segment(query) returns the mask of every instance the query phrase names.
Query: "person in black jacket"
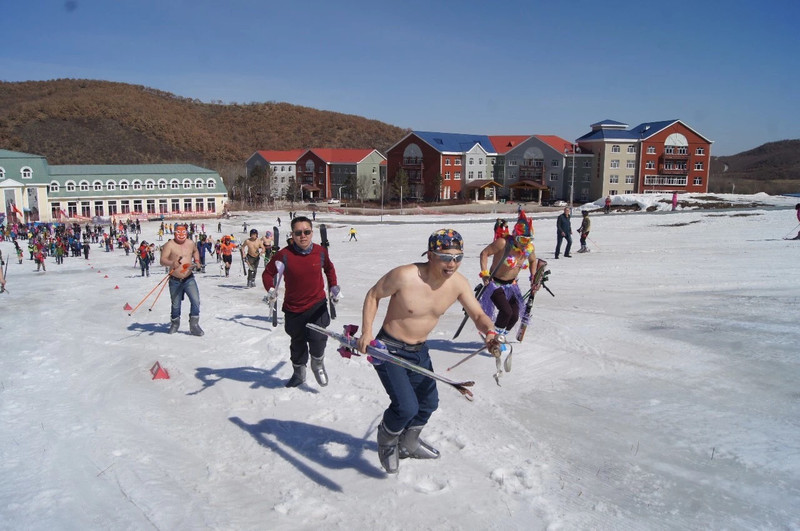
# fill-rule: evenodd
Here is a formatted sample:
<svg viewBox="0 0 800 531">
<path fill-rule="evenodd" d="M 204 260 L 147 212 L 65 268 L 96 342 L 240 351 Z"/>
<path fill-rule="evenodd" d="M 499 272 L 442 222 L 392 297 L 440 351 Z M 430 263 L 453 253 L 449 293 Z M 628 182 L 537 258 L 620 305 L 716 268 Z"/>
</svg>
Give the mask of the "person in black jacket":
<svg viewBox="0 0 800 531">
<path fill-rule="evenodd" d="M 570 213 L 570 208 L 566 207 L 563 214 L 559 215 L 557 219 L 557 245 L 555 251 L 555 258 L 558 259 L 562 242 L 562 240 L 566 240 L 566 247 L 564 253 L 564 257 L 571 257 L 570 252 L 572 244 Z"/>
</svg>

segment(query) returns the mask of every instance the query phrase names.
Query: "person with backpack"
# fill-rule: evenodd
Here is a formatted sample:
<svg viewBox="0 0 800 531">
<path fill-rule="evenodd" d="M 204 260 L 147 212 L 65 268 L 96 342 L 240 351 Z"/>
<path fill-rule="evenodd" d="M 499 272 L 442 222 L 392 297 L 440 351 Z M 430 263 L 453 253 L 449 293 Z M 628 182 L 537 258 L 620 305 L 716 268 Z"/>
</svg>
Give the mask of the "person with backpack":
<svg viewBox="0 0 800 531">
<path fill-rule="evenodd" d="M 267 299 L 270 306 L 277 296 L 276 278 L 282 269 L 285 292 L 282 307 L 285 316 L 284 329 L 290 337 L 290 357 L 293 367 L 293 374 L 285 386 L 296 387 L 304 383 L 306 378 L 306 366 L 310 360 L 311 369 L 318 384 L 325 387 L 328 383 L 328 378 L 324 365 L 324 353 L 328 337 L 305 327 L 308 322 L 326 328 L 331 322 L 328 306 L 328 295 L 325 290 L 325 279 L 329 288 L 331 298 L 335 303 L 341 296 L 334 266 L 323 246 L 313 243 L 313 221 L 305 216 L 299 216 L 291 220 L 291 242 L 273 255 L 262 274 L 262 282 L 267 292 Z"/>
</svg>

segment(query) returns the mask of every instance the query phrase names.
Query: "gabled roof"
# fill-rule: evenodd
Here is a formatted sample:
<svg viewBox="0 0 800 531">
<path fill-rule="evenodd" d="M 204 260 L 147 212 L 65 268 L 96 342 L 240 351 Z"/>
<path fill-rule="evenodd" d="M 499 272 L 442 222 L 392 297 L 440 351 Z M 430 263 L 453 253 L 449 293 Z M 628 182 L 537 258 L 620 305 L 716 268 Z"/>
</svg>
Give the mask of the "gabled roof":
<svg viewBox="0 0 800 531">
<path fill-rule="evenodd" d="M 573 143 L 555 135 L 534 135 L 535 137 L 554 149 L 560 153 L 573 153 Z"/>
<path fill-rule="evenodd" d="M 293 150 L 286 150 L 282 151 L 274 150 L 260 150 L 256 152 L 258 154 L 265 160 L 272 163 L 289 162 L 295 163 L 306 150 L 304 149 L 295 149 Z"/>
<path fill-rule="evenodd" d="M 631 129 L 631 133 L 637 136 L 638 139 L 646 139 L 656 134 L 666 128 L 671 126 L 676 123 L 679 123 L 694 133 L 708 142 L 713 144 L 713 141 L 705 137 L 682 121 L 678 119 L 664 121 L 643 123 Z"/>
<path fill-rule="evenodd" d="M 414 131 L 413 133 L 432 147 L 441 153 L 463 153 L 469 150 L 477 143 L 488 153 L 497 153 L 490 139 L 487 135 L 479 135 L 455 133 L 434 132 Z"/>
<path fill-rule="evenodd" d="M 495 149 L 497 154 L 502 155 L 509 151 L 531 137 L 531 135 L 490 135 L 489 138 Z"/>
<path fill-rule="evenodd" d="M 377 150 L 373 149 L 350 149 L 328 148 L 313 148 L 309 150 L 328 163 L 349 164 L 357 164 Z"/>
<path fill-rule="evenodd" d="M 628 124 L 608 119 L 606 119 L 595 123 L 590 126 L 593 130 L 601 128 L 618 129 L 626 129 L 628 126 Z"/>
</svg>

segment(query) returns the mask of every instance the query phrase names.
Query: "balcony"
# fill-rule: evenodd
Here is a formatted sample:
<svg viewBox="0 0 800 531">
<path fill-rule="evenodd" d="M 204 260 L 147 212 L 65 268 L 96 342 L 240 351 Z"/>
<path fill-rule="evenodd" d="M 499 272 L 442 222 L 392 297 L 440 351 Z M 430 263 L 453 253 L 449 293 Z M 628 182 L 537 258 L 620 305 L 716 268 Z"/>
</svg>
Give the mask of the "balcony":
<svg viewBox="0 0 800 531">
<path fill-rule="evenodd" d="M 519 179 L 524 180 L 541 180 L 544 175 L 544 166 L 523 165 L 519 165 L 518 168 Z"/>
<path fill-rule="evenodd" d="M 679 168 L 671 167 L 673 168 L 668 168 L 663 165 L 659 165 L 659 173 L 667 175 L 688 175 L 688 169 L 685 167 Z"/>
<path fill-rule="evenodd" d="M 423 165 L 423 158 L 417 157 L 404 157 L 402 163 L 402 168 L 421 168 Z"/>
<path fill-rule="evenodd" d="M 644 181 L 644 186 L 687 186 L 688 176 L 656 175 L 646 175 Z"/>
<path fill-rule="evenodd" d="M 689 154 L 685 153 L 681 154 L 677 153 L 667 154 L 669 153 L 663 153 L 660 157 L 661 160 L 668 160 L 672 161 L 677 160 L 689 160 Z"/>
</svg>

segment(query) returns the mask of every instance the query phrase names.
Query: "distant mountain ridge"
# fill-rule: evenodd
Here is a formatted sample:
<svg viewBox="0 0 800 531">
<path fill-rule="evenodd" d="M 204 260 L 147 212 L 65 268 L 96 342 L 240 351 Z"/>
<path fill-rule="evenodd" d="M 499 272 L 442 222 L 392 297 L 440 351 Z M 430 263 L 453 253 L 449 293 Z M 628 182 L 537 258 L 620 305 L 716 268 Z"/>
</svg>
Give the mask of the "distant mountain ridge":
<svg viewBox="0 0 800 531">
<path fill-rule="evenodd" d="M 274 102 L 239 104 L 206 103 L 138 85 L 94 80 L 59 79 L 47 81 L 0 82 L 0 148 L 43 155 L 52 164 L 191 163 L 216 170 L 227 180 L 243 173 L 245 159 L 260 149 L 283 150 L 316 147 L 339 148 L 374 148 L 384 153 L 410 130 L 357 116 Z M 752 192 L 783 193 L 800 191 L 800 139 L 768 143 L 737 155 L 712 158 L 709 192 Z"/>
</svg>

